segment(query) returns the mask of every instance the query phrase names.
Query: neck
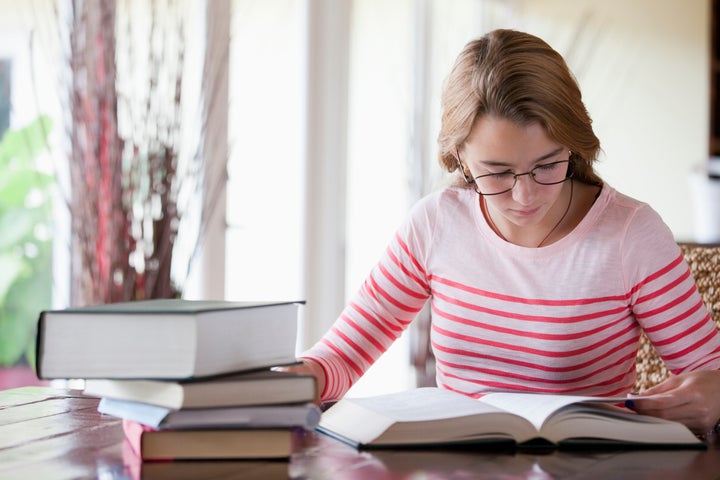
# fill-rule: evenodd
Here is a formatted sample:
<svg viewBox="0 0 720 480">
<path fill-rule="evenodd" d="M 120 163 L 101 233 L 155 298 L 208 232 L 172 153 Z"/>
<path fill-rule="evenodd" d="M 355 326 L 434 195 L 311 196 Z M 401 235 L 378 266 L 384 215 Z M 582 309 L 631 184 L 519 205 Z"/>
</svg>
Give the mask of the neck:
<svg viewBox="0 0 720 480">
<path fill-rule="evenodd" d="M 506 229 L 511 235 L 506 235 L 497 225 L 494 221 L 491 213 L 483 196 L 480 196 L 481 209 L 489 225 L 497 235 L 507 242 L 522 246 L 538 248 L 549 243 L 557 232 L 561 230 L 561 226 L 564 222 L 572 205 L 574 186 L 572 178 L 569 182 L 569 191 L 567 203 L 563 205 L 562 210 L 552 209 L 558 212 L 553 218 L 559 215 L 558 220 L 548 226 L 541 227 L 529 233 L 527 228 L 520 228 L 514 233 L 510 227 Z M 555 205 L 559 205 L 562 203 L 558 200 Z"/>
</svg>

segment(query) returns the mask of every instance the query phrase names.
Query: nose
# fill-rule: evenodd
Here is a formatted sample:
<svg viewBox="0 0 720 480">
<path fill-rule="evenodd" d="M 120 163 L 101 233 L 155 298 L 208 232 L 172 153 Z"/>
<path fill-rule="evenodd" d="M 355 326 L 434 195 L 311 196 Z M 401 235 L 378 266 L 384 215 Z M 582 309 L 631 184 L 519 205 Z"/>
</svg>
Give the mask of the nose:
<svg viewBox="0 0 720 480">
<path fill-rule="evenodd" d="M 516 183 L 512 191 L 513 199 L 520 204 L 527 205 L 531 203 L 537 184 L 532 177 L 532 174 L 529 172 L 516 176 Z"/>
</svg>

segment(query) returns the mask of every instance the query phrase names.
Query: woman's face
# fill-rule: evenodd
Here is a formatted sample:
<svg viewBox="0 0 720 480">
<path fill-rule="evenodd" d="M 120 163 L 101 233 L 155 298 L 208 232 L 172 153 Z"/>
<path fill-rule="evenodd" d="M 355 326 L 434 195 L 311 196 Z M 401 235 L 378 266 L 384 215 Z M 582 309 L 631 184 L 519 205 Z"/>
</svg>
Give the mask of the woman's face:
<svg viewBox="0 0 720 480">
<path fill-rule="evenodd" d="M 536 123 L 525 125 L 519 125 L 508 120 L 489 116 L 478 118 L 468 138 L 460 151 L 460 158 L 470 171 L 473 178 L 482 175 L 509 172 L 517 174 L 528 172 L 536 167 L 563 160 L 568 160 L 570 153 L 568 148 L 550 139 L 542 126 Z M 547 223 L 557 221 L 551 218 L 546 220 L 547 214 L 555 205 L 568 182 L 551 185 L 542 185 L 534 181 L 531 174 L 518 177 L 514 187 L 510 191 L 495 195 L 486 195 L 485 200 L 495 223 L 502 229 L 514 230 L 519 229 L 548 229 Z"/>
</svg>

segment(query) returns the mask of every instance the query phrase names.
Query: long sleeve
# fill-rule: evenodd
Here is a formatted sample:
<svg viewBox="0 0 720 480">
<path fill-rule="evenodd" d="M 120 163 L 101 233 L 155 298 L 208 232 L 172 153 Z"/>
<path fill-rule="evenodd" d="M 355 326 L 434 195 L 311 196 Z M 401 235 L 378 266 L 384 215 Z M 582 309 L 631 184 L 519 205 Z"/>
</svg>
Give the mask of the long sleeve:
<svg viewBox="0 0 720 480">
<path fill-rule="evenodd" d="M 631 308 L 634 316 L 670 370 L 675 374 L 698 369 L 720 369 L 720 334 L 703 303 L 687 264 L 672 236 L 655 212 L 647 208 L 637 211 L 638 218 L 628 224 L 623 251 L 623 262 Z"/>
</svg>

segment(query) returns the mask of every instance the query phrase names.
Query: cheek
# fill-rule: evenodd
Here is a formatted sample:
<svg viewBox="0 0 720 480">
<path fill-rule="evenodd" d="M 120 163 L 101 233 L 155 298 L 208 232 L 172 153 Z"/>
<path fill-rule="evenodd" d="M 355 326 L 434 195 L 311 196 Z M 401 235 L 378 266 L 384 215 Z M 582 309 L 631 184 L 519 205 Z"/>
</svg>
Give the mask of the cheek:
<svg viewBox="0 0 720 480">
<path fill-rule="evenodd" d="M 537 191 L 537 195 L 545 200 L 550 203 L 555 202 L 561 195 L 565 184 L 559 184 L 547 186 L 541 186 Z"/>
<path fill-rule="evenodd" d="M 512 192 L 508 192 L 499 195 L 485 196 L 485 203 L 491 208 L 495 210 L 503 210 L 509 206 L 515 203 L 512 196 Z"/>
<path fill-rule="evenodd" d="M 548 189 L 547 193 L 547 197 L 546 197 L 549 202 L 553 202 L 557 201 L 560 197 L 567 198 L 563 196 L 563 190 L 569 185 L 568 182 L 544 187 Z"/>
<path fill-rule="evenodd" d="M 525 192 L 526 196 L 525 199 L 531 199 L 532 202 L 536 204 L 543 204 L 549 206 L 553 205 L 559 198 L 563 196 L 562 194 L 565 184 L 561 183 L 562 184 L 550 185 L 533 185 L 533 189 L 532 192 Z"/>
</svg>

